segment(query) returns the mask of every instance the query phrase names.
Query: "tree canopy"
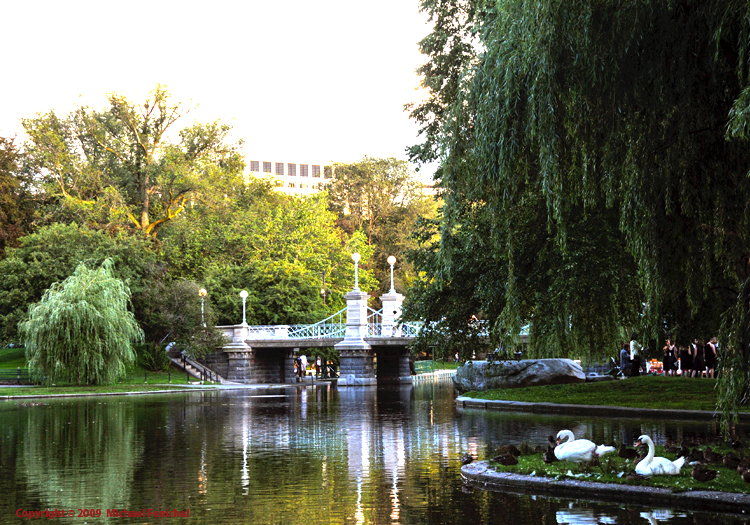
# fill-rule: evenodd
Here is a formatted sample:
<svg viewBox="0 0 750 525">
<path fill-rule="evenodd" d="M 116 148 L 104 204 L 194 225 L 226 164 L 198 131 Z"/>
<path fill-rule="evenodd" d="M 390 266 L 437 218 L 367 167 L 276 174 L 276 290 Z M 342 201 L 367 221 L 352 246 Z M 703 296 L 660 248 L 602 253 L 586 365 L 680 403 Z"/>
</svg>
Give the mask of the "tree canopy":
<svg viewBox="0 0 750 525">
<path fill-rule="evenodd" d="M 415 246 L 410 234 L 418 217 L 433 218 L 436 212 L 436 201 L 422 193 L 422 185 L 407 162 L 393 158 L 373 158 L 367 156 L 353 163 L 337 163 L 333 164 L 334 178 L 328 188 L 329 209 L 335 213 L 339 227 L 350 234 L 360 230 L 365 236 L 367 244 L 373 247 L 373 259 L 364 261 L 364 267 L 373 271 L 378 282 L 378 293 L 386 293 L 390 288 L 390 269 L 386 259 L 392 255 L 398 259 L 394 278 L 398 289 L 404 290 L 410 286 L 414 278 L 413 269 L 404 256 L 407 251 Z"/>
<path fill-rule="evenodd" d="M 622 331 L 636 329 L 653 345 L 667 335 L 684 342 L 720 333 L 723 365 L 721 406 L 728 411 L 747 395 L 750 342 L 750 180 L 748 50 L 750 27 L 746 2 L 661 1 L 580 2 L 506 0 L 482 10 L 472 1 L 480 20 L 458 16 L 456 24 L 470 23 L 481 39 L 471 56 L 451 61 L 461 72 L 459 87 L 441 99 L 449 84 L 435 87 L 434 100 L 445 100 L 437 129 L 424 129 L 441 153 L 441 181 L 445 194 L 439 244 L 430 259 L 440 270 L 427 285 L 439 289 L 463 280 L 467 255 L 495 265 L 501 278 L 488 319 L 497 338 L 513 338 L 520 326 L 529 324 L 532 355 L 604 356 L 612 353 Z M 450 7 L 463 2 L 427 2 L 422 5 L 451 17 Z M 479 221 L 487 235 L 481 240 L 467 235 Z M 480 299 L 478 309 L 491 303 Z"/>
<path fill-rule="evenodd" d="M 174 129 L 178 121 L 190 111 L 182 103 L 172 103 L 165 87 L 157 86 L 143 103 L 135 103 L 116 93 L 108 94 L 109 107 L 104 111 L 82 106 L 63 118 L 52 112 L 23 120 L 24 129 L 31 139 L 26 146 L 27 169 L 41 185 L 39 189 L 63 205 L 50 208 L 51 220 L 75 220 L 91 224 L 136 228 L 146 236 L 155 238 L 163 225 L 180 214 L 188 201 L 198 194 L 207 192 L 221 177 L 240 177 L 245 164 L 236 144 L 229 141 L 229 126 L 218 122 L 206 124 L 196 123 L 178 130 Z"/>
</svg>

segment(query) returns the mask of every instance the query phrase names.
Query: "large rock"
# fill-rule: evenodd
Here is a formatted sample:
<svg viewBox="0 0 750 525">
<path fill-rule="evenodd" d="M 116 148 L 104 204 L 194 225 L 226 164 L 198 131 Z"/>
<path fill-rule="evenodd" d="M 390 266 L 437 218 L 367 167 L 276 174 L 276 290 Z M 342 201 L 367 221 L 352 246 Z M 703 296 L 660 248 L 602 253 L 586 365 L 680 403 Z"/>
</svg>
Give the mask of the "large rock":
<svg viewBox="0 0 750 525">
<path fill-rule="evenodd" d="M 585 375 L 580 365 L 569 359 L 540 359 L 536 360 L 502 361 L 498 362 L 476 361 L 470 361 L 459 367 L 453 378 L 454 386 L 459 393 L 470 391 L 475 391 L 545 385 L 549 385 L 585 382 Z"/>
</svg>

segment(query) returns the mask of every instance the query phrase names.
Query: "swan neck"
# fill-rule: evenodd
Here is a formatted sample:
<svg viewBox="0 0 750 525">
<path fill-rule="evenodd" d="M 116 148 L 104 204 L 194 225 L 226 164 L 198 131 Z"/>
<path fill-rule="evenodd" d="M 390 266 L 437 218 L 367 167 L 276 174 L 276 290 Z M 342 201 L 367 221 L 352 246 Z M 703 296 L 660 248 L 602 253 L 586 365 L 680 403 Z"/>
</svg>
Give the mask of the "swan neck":
<svg viewBox="0 0 750 525">
<path fill-rule="evenodd" d="M 648 446 L 648 454 L 646 459 L 649 464 L 653 459 L 655 454 L 655 448 L 653 442 L 650 438 L 646 438 L 646 442 Z"/>
</svg>

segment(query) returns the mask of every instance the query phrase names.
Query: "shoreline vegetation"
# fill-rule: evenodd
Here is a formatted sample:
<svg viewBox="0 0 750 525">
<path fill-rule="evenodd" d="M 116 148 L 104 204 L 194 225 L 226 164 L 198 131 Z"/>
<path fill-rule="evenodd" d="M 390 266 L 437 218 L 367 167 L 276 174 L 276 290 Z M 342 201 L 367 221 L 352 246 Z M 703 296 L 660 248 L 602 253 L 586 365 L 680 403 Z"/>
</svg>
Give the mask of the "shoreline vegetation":
<svg viewBox="0 0 750 525">
<path fill-rule="evenodd" d="M 633 460 L 624 459 L 618 456 L 616 451 L 598 458 L 595 465 L 573 463 L 567 461 L 543 462 L 543 452 L 527 450 L 531 447 L 523 442 L 518 448 L 528 451 L 517 458 L 518 464 L 509 466 L 503 465 L 491 459 L 487 460 L 487 468 L 499 473 L 510 473 L 550 478 L 556 480 L 572 480 L 669 489 L 676 492 L 707 490 L 736 493 L 750 493 L 750 484 L 745 482 L 735 468 L 730 468 L 720 463 L 706 464 L 705 467 L 718 472 L 718 477 L 705 483 L 691 477 L 692 466 L 685 464 L 678 475 L 663 475 L 629 480 L 628 476 L 635 468 Z M 655 445 L 655 455 L 672 460 L 677 458 L 676 454 L 666 452 L 663 445 Z M 720 443 L 710 443 L 712 450 L 722 455 L 733 450 L 730 446 Z M 741 452 L 746 455 L 748 450 L 734 451 L 738 456 Z M 626 443 L 632 448 L 633 443 Z M 701 451 L 707 447 L 701 446 Z"/>
<path fill-rule="evenodd" d="M 481 461 L 462 466 L 461 473 L 465 483 L 483 490 L 489 490 L 598 501 L 605 501 L 632 505 L 726 513 L 745 514 L 750 511 L 750 494 L 743 492 L 722 490 L 708 484 L 694 487 L 671 487 L 658 485 L 634 484 L 624 476 L 616 481 L 606 481 L 599 479 L 587 479 L 572 472 L 572 477 L 566 474 L 554 477 L 535 472 L 528 474 L 499 470 L 493 467 L 491 461 Z M 681 478 L 674 483 L 678 483 L 683 479 L 683 475 L 675 477 Z M 686 479 L 693 481 L 688 473 Z"/>
</svg>

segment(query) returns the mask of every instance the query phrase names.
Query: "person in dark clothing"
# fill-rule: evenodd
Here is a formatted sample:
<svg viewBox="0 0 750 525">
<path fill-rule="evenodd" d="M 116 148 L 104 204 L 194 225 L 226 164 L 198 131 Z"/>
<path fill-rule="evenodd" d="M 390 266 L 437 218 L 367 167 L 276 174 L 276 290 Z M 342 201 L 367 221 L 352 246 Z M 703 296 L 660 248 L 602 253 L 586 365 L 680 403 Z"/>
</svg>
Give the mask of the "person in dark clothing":
<svg viewBox="0 0 750 525">
<path fill-rule="evenodd" d="M 666 344 L 663 349 L 663 371 L 665 375 L 674 375 L 673 365 L 676 361 L 675 354 L 677 350 L 676 346 L 672 343 L 671 339 L 667 339 Z"/>
<path fill-rule="evenodd" d="M 627 343 L 623 342 L 621 346 L 620 357 L 620 369 L 624 375 L 628 375 L 631 366 L 629 349 Z"/>
<path fill-rule="evenodd" d="M 681 375 L 684 377 L 689 377 L 692 367 L 692 356 L 690 352 L 687 347 L 681 345 L 680 350 L 680 363 Z"/>
<path fill-rule="evenodd" d="M 705 368 L 704 359 L 704 346 L 701 340 L 695 338 L 692 347 L 692 355 L 693 359 L 692 368 L 692 372 L 691 377 L 696 377 L 700 378 Z"/>
</svg>

